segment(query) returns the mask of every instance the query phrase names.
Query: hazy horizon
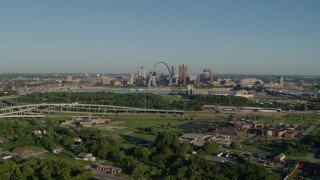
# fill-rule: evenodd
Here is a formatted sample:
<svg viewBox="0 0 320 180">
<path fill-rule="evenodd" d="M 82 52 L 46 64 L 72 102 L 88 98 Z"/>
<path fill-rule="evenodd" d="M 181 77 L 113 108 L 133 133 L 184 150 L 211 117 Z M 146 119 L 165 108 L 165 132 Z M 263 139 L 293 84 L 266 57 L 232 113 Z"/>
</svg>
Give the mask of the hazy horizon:
<svg viewBox="0 0 320 180">
<path fill-rule="evenodd" d="M 89 1 L 81 0 L 59 1 L 49 1 L 32 0 L 28 1 L 0 1 L 0 34 L 1 39 L 0 48 L 0 73 L 130 73 L 137 72 L 140 66 L 145 66 L 148 73 L 157 61 L 164 61 L 170 66 L 188 65 L 189 74 L 201 73 L 204 68 L 211 68 L 214 74 L 285 75 L 320 75 L 318 68 L 320 64 L 320 11 L 320 1 L 312 0 L 308 1 L 288 0 L 278 1 L 274 0 L 264 1 L 245 0 L 213 1 L 209 0 L 197 1 L 185 0 L 167 1 L 149 1 L 145 0 L 131 1 L 127 0 L 119 1 Z"/>
</svg>

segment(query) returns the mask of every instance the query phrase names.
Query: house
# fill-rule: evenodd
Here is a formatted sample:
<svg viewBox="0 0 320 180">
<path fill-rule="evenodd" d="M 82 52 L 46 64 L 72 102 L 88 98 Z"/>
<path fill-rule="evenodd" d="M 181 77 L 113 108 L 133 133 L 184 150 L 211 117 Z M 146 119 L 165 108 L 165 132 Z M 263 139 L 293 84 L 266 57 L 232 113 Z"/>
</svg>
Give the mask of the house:
<svg viewBox="0 0 320 180">
<path fill-rule="evenodd" d="M 102 164 L 98 164 L 100 165 L 97 165 L 96 169 L 102 171 L 110 173 L 118 173 L 122 172 L 122 169 L 117 167 L 104 165 Z"/>
<path fill-rule="evenodd" d="M 82 141 L 82 139 L 80 138 L 74 138 L 74 142 L 81 143 Z"/>
<path fill-rule="evenodd" d="M 276 133 L 277 137 L 283 137 L 284 135 L 287 131 L 288 130 L 277 130 Z"/>
<path fill-rule="evenodd" d="M 45 135 L 46 134 L 46 130 L 41 130 L 38 129 L 34 130 L 34 133 L 37 135 Z"/>
<path fill-rule="evenodd" d="M 265 126 L 261 123 L 258 123 L 254 122 L 253 124 L 253 128 L 263 128 Z"/>
<path fill-rule="evenodd" d="M 40 134 L 41 135 L 42 134 L 41 130 L 37 129 L 35 130 L 34 131 L 35 134 Z"/>
<path fill-rule="evenodd" d="M 92 127 L 93 125 L 94 124 L 90 121 L 84 120 L 83 121 L 79 121 L 78 124 L 79 126 L 88 127 Z"/>
<path fill-rule="evenodd" d="M 62 126 L 66 126 L 70 125 L 75 121 L 71 120 L 64 120 L 66 121 L 62 122 L 61 123 Z"/>
<path fill-rule="evenodd" d="M 52 153 L 57 154 L 58 154 L 64 149 L 61 147 L 57 147 L 52 149 Z"/>
<path fill-rule="evenodd" d="M 277 132 L 276 130 L 272 129 L 266 129 L 265 131 L 265 135 L 268 136 L 276 136 Z"/>
<path fill-rule="evenodd" d="M 285 155 L 286 154 L 283 153 L 279 154 L 279 155 L 274 157 L 274 160 L 278 162 L 282 162 L 285 158 Z"/>
<path fill-rule="evenodd" d="M 94 161 L 97 159 L 90 153 L 82 152 L 81 151 L 75 159 L 79 160 L 90 161 Z"/>
<path fill-rule="evenodd" d="M 298 126 L 294 125 L 288 125 L 284 128 L 286 128 L 286 130 L 291 131 L 295 131 Z"/>
<path fill-rule="evenodd" d="M 295 132 L 288 132 L 284 133 L 284 138 L 291 138 L 289 139 L 295 138 L 296 134 Z"/>
<path fill-rule="evenodd" d="M 13 149 L 12 148 L 12 153 L 16 154 L 23 155 L 31 154 L 32 152 L 29 150 L 24 149 L 24 148 L 17 147 Z"/>
</svg>

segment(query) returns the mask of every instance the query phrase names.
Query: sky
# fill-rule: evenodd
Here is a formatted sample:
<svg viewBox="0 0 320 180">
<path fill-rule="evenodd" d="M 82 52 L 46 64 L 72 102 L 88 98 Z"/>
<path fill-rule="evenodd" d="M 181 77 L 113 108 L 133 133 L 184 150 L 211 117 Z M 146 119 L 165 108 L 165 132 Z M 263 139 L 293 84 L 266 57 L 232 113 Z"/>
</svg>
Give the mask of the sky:
<svg viewBox="0 0 320 180">
<path fill-rule="evenodd" d="M 187 64 L 189 73 L 201 73 L 204 68 L 211 68 L 213 73 L 234 74 L 320 75 L 320 0 L 169 0 L 20 0 L 0 0 L 0 73 L 126 73 L 137 72 L 140 66 L 145 66 L 148 72 L 152 69 L 153 65 L 160 61 L 166 62 L 169 66 Z M 161 65 L 157 68 L 162 69 Z"/>
</svg>

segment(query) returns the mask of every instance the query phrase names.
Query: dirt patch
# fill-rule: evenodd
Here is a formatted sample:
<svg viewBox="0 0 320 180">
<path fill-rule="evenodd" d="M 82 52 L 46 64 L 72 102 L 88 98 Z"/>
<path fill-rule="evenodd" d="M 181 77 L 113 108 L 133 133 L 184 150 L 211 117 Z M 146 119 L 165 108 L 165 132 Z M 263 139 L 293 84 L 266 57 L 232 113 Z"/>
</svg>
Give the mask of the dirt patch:
<svg viewBox="0 0 320 180">
<path fill-rule="evenodd" d="M 128 127 L 121 127 L 110 125 L 97 125 L 93 127 L 100 129 L 101 130 L 116 131 L 114 130 L 124 129 Z"/>
<path fill-rule="evenodd" d="M 194 129 L 204 129 L 209 127 L 215 124 L 218 124 L 218 122 L 213 122 L 193 121 L 194 122 L 189 122 L 181 124 L 174 126 L 172 127 L 179 129 L 193 130 Z"/>
</svg>

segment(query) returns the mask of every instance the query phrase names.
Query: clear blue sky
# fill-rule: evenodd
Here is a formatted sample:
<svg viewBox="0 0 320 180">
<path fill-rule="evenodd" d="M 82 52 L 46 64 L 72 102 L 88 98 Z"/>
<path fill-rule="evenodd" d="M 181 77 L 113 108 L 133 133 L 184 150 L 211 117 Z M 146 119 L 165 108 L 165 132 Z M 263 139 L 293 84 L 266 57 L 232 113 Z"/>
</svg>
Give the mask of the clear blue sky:
<svg viewBox="0 0 320 180">
<path fill-rule="evenodd" d="M 190 73 L 199 73 L 205 68 L 210 68 L 217 73 L 270 74 L 303 74 L 320 75 L 320 0 L 314 0 L 179 0 L 50 0 L 0 0 L 0 73 L 15 72 L 88 72 L 110 73 L 121 72 L 137 72 L 139 66 L 145 66 L 148 72 L 157 61 L 164 61 L 171 65 L 187 64 Z"/>
</svg>

